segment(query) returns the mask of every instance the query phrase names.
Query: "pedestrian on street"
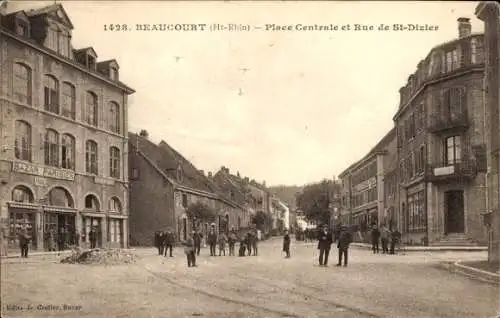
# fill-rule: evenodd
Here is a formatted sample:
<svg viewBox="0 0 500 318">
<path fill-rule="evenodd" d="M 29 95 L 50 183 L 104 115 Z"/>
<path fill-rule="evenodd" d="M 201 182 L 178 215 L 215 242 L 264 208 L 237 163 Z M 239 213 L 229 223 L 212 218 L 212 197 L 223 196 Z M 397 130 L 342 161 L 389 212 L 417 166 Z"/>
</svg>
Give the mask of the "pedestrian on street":
<svg viewBox="0 0 500 318">
<path fill-rule="evenodd" d="M 257 256 L 258 254 L 258 242 L 259 238 L 258 237 L 258 233 L 256 229 L 252 231 L 251 239 L 253 254 L 253 256 Z"/>
<path fill-rule="evenodd" d="M 342 226 L 339 234 L 337 247 L 338 249 L 338 261 L 337 266 L 342 266 L 342 257 L 344 260 L 344 267 L 347 267 L 348 263 L 348 250 L 349 246 L 352 241 L 353 240 L 352 235 L 348 228 L 346 226 Z"/>
<path fill-rule="evenodd" d="M 390 254 L 395 254 L 395 249 L 396 245 L 400 243 L 401 238 L 401 234 L 396 227 L 391 233 L 390 237 L 391 241 L 390 246 Z"/>
<path fill-rule="evenodd" d="M 156 231 L 154 234 L 154 246 L 157 248 L 159 256 L 160 255 L 162 255 L 161 251 L 160 236 L 160 231 Z"/>
<path fill-rule="evenodd" d="M 291 241 L 290 236 L 288 230 L 285 230 L 283 240 L 283 253 L 284 251 L 286 255 L 285 258 L 290 258 L 290 247 Z"/>
<path fill-rule="evenodd" d="M 390 233 L 386 226 L 384 225 L 382 225 L 380 231 L 381 242 L 383 254 L 388 254 L 389 252 L 388 245 L 389 241 Z"/>
<path fill-rule="evenodd" d="M 192 231 L 192 234 L 188 236 L 187 240 L 184 244 L 185 246 L 184 250 L 187 257 L 188 268 L 189 267 L 195 267 L 196 265 L 196 257 L 194 247 L 194 241 L 193 236 L 195 233 L 195 231 Z"/>
<path fill-rule="evenodd" d="M 47 234 L 47 239 L 48 247 L 47 245 L 48 251 L 56 251 L 56 242 L 54 229 L 50 229 Z"/>
<path fill-rule="evenodd" d="M 329 254 L 331 247 L 332 242 L 333 244 L 333 236 L 331 232 L 329 231 L 327 226 L 325 225 L 321 231 L 320 231 L 318 239 L 319 259 L 319 265 L 322 266 L 326 267 L 328 264 L 328 260 Z"/>
<path fill-rule="evenodd" d="M 159 236 L 159 252 L 162 257 L 164 254 L 165 248 L 165 244 L 166 232 L 164 231 L 160 231 Z"/>
<path fill-rule="evenodd" d="M 91 227 L 90 232 L 89 230 L 89 234 L 90 248 L 92 249 L 96 248 L 96 240 L 97 236 L 94 227 Z"/>
<path fill-rule="evenodd" d="M 244 236 L 239 239 L 240 243 L 239 248 L 239 257 L 243 257 L 246 256 L 246 237 Z"/>
<path fill-rule="evenodd" d="M 235 246 L 237 239 L 237 237 L 235 233 L 235 229 L 233 228 L 228 237 L 229 252 L 229 256 L 235 256 Z"/>
<path fill-rule="evenodd" d="M 249 230 L 246 235 L 246 247 L 248 251 L 248 256 L 251 256 L 252 252 L 252 234 Z"/>
<path fill-rule="evenodd" d="M 164 236 L 164 256 L 167 257 L 167 252 L 169 252 L 169 257 L 173 257 L 173 246 L 175 242 L 175 238 L 174 234 L 170 228 L 168 228 Z"/>
<path fill-rule="evenodd" d="M 225 234 L 226 233 L 221 233 L 218 237 L 219 255 L 220 257 L 222 253 L 225 257 L 226 255 L 225 250 L 226 252 L 226 246 L 227 238 Z"/>
<path fill-rule="evenodd" d="M 215 231 L 215 224 L 212 223 L 212 225 L 210 231 L 207 236 L 207 243 L 209 244 L 210 248 L 210 256 L 215 256 L 216 254 L 217 235 Z"/>
<path fill-rule="evenodd" d="M 21 252 L 21 256 L 22 258 L 26 258 L 28 257 L 28 253 L 29 247 L 30 238 L 25 228 L 22 228 L 19 234 L 19 243 Z"/>
<path fill-rule="evenodd" d="M 203 236 L 201 232 L 199 231 L 200 230 L 196 231 L 193 237 L 195 246 L 195 252 L 198 257 L 200 255 L 201 245 L 202 240 Z"/>
<path fill-rule="evenodd" d="M 372 225 L 371 236 L 371 240 L 373 253 L 379 253 L 379 244 L 380 232 L 376 224 L 374 222 Z"/>
</svg>

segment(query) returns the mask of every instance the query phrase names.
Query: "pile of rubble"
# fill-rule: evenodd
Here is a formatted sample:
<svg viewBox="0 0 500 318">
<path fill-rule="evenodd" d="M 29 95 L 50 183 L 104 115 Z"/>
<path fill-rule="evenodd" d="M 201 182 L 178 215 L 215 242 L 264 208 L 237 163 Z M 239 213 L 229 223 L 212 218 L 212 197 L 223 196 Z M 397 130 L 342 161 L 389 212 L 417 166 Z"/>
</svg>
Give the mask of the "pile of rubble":
<svg viewBox="0 0 500 318">
<path fill-rule="evenodd" d="M 74 249 L 71 255 L 61 260 L 61 263 L 74 264 L 85 264 L 108 265 L 113 265 L 128 264 L 136 262 L 136 256 L 132 252 L 128 250 L 118 249 L 95 249 L 85 250 L 78 248 L 80 249 Z"/>
</svg>

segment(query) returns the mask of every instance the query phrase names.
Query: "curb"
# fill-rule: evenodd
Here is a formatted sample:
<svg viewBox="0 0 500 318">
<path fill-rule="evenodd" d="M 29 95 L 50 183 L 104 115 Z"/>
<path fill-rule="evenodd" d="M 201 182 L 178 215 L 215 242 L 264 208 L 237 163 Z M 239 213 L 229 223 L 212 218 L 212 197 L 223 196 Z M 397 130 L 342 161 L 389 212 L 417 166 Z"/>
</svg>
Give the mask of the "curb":
<svg viewBox="0 0 500 318">
<path fill-rule="evenodd" d="M 45 252 L 37 252 L 29 253 L 27 257 L 32 258 L 44 256 L 50 256 L 52 255 L 57 256 L 61 256 L 72 253 L 72 250 L 63 250 L 65 251 Z M 0 257 L 1 260 L 8 259 L 12 259 L 21 258 L 21 254 L 17 253 L 13 255 L 3 256 Z M 137 249 L 134 248 L 127 248 L 123 250 L 133 251 Z"/>
<path fill-rule="evenodd" d="M 475 276 L 479 276 L 479 277 L 497 284 L 498 285 L 500 285 L 500 275 L 495 273 L 493 273 L 479 269 L 461 264 L 461 261 L 457 261 L 453 263 L 453 267 L 460 269 L 470 275 Z"/>
<path fill-rule="evenodd" d="M 480 252 L 487 251 L 487 247 L 483 247 L 481 246 L 477 247 L 459 246 L 443 246 L 421 247 L 417 247 L 407 246 L 405 247 L 401 247 L 396 249 L 397 251 L 406 252 Z M 352 243 L 351 246 L 371 250 L 371 246 L 360 243 Z"/>
</svg>

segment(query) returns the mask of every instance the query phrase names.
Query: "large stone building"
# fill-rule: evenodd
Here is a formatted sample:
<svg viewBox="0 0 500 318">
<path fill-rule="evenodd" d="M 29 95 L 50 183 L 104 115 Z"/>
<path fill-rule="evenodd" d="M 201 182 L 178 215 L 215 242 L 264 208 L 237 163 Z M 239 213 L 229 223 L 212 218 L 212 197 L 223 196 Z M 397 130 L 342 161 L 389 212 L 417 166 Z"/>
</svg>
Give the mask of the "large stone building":
<svg viewBox="0 0 500 318">
<path fill-rule="evenodd" d="M 458 18 L 458 38 L 432 48 L 425 59 L 419 62 L 415 73 L 410 75 L 405 86 L 400 89 L 400 102 L 399 107 L 393 119 L 397 128 L 397 141 L 399 164 L 399 196 L 400 220 L 399 225 L 405 241 L 410 244 L 466 244 L 474 242 L 485 242 L 485 233 L 480 216 L 485 210 L 485 113 L 483 105 L 484 39 L 483 34 L 471 34 L 471 25 L 468 18 Z"/>
<path fill-rule="evenodd" d="M 119 81 L 118 64 L 115 60 L 99 62 L 94 48 L 74 49 L 71 42 L 73 25 L 61 4 L 57 4 L 35 10 L 12 12 L 1 16 L 0 37 L 1 90 L 0 95 L 0 137 L 1 141 L 0 162 L 0 216 L 3 227 L 8 229 L 9 246 L 16 247 L 16 235 L 21 228 L 27 229 L 32 238 L 32 247 L 43 251 L 49 230 L 55 232 L 55 241 L 64 228 L 69 234 L 67 243 L 75 243 L 77 229 L 83 244 L 88 244 L 88 233 L 92 225 L 97 227 L 99 246 L 127 246 L 128 210 L 127 186 L 128 182 L 127 151 L 127 97 L 135 91 Z"/>
<path fill-rule="evenodd" d="M 155 231 L 170 228 L 176 233 L 179 240 L 186 240 L 188 233 L 195 227 L 202 230 L 205 238 L 209 228 L 209 220 L 193 220 L 186 212 L 191 204 L 201 202 L 216 212 L 215 222 L 217 231 L 227 231 L 233 228 L 237 229 L 248 226 L 250 222 L 249 214 L 245 207 L 239 203 L 235 195 L 229 197 L 208 177 L 201 171 L 197 169 L 186 159 L 163 140 L 158 144 L 153 143 L 145 136 L 129 133 L 130 199 L 130 223 L 131 245 L 152 245 Z"/>
<path fill-rule="evenodd" d="M 371 224 L 385 224 L 390 227 L 397 225 L 397 204 L 394 204 L 392 198 L 396 196 L 395 189 L 397 185 L 387 186 L 391 182 L 396 182 L 397 170 L 396 132 L 393 127 L 369 153 L 360 160 L 349 167 L 339 175 L 341 186 L 340 223 L 354 225 L 362 232 L 366 232 Z M 392 199 L 389 201 L 385 200 L 386 196 Z M 388 192 L 386 195 L 386 188 Z"/>
<path fill-rule="evenodd" d="M 476 9 L 476 16 L 485 22 L 485 42 L 486 56 L 485 89 L 486 123 L 488 175 L 488 190 L 487 194 L 488 202 L 488 214 L 485 215 L 487 219 L 485 223 L 489 223 L 491 226 L 489 248 L 489 260 L 492 262 L 500 262 L 500 127 L 500 18 L 500 4 L 496 2 L 480 2 Z"/>
</svg>

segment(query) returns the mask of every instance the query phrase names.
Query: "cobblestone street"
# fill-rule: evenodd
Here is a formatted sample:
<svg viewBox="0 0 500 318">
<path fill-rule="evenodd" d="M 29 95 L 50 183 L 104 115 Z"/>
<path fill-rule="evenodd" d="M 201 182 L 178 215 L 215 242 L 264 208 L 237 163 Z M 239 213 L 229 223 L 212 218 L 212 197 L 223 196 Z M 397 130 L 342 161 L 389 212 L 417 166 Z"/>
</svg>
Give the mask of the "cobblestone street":
<svg viewBox="0 0 500 318">
<path fill-rule="evenodd" d="M 45 316 L 62 317 L 96 317 L 104 314 L 115 317 L 189 317 L 193 316 L 216 317 L 445 317 L 492 317 L 498 307 L 498 287 L 447 272 L 436 265 L 441 261 L 484 259 L 486 252 L 410 253 L 406 255 L 373 255 L 368 250 L 352 248 L 349 267 L 335 268 L 336 253 L 332 254 L 329 268 L 315 266 L 317 251 L 314 243 L 293 245 L 291 259 L 282 259 L 280 239 L 274 239 L 260 244 L 259 257 L 208 257 L 208 249 L 203 249 L 196 268 L 187 268 L 182 249 L 176 249 L 174 258 L 165 258 L 155 255 L 154 249 L 139 249 L 135 251 L 142 259 L 134 265 L 108 267 L 58 264 L 55 256 L 24 260 L 10 260 L 2 265 L 2 317 L 38 317 Z M 64 310 L 55 308 L 64 304 L 82 307 Z M 25 310 L 15 309 L 14 305 L 20 305 Z"/>
</svg>

